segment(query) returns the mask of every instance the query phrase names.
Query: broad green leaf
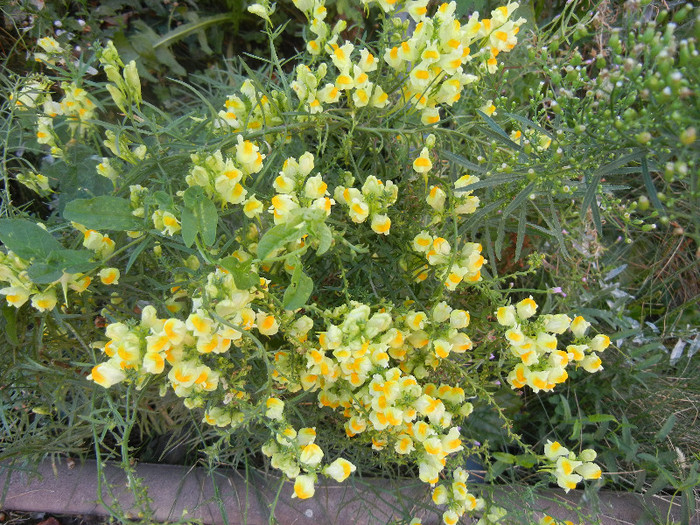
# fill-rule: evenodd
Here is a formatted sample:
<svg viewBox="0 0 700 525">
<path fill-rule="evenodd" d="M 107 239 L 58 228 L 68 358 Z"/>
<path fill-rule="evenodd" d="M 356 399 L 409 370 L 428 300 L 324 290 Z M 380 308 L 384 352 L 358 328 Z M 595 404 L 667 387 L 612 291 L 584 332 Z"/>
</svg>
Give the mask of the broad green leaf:
<svg viewBox="0 0 700 525">
<path fill-rule="evenodd" d="M 17 336 L 17 308 L 6 303 L 2 308 L 3 316 L 5 320 L 4 332 L 9 343 L 15 346 L 19 345 L 19 340 Z"/>
<path fill-rule="evenodd" d="M 252 270 L 251 264 L 247 262 L 242 263 L 232 256 L 228 256 L 218 261 L 218 264 L 225 269 L 231 274 L 238 289 L 243 290 L 247 290 L 258 284 L 259 280 L 258 274 Z"/>
<path fill-rule="evenodd" d="M 654 437 L 654 441 L 658 442 L 662 441 L 666 438 L 673 428 L 676 422 L 676 414 L 671 414 L 667 419 L 661 428 L 658 432 Z"/>
<path fill-rule="evenodd" d="M 516 456 L 512 454 L 500 452 L 495 452 L 492 454 L 495 459 L 504 463 L 510 464 L 514 464 L 516 461 Z"/>
<path fill-rule="evenodd" d="M 290 284 L 285 291 L 283 298 L 283 307 L 287 310 L 295 310 L 305 305 L 313 290 L 313 281 L 303 272 L 301 262 L 297 260 Z"/>
<path fill-rule="evenodd" d="M 183 208 L 181 215 L 181 233 L 184 244 L 188 247 L 192 247 L 198 232 L 198 225 L 196 217 L 190 208 Z"/>
<path fill-rule="evenodd" d="M 63 249 L 61 245 L 50 233 L 31 221 L 24 219 L 0 219 L 0 241 L 10 250 L 23 259 L 40 258 L 46 258 L 51 251 Z"/>
<path fill-rule="evenodd" d="M 308 223 L 308 230 L 310 235 L 319 240 L 319 244 L 315 254 L 322 255 L 328 251 L 333 241 L 333 237 L 331 229 L 323 222 Z"/>
<path fill-rule="evenodd" d="M 95 267 L 97 263 L 91 261 L 93 254 L 87 250 L 81 250 L 61 249 L 50 252 L 44 260 L 33 263 L 27 270 L 29 278 L 36 284 L 48 284 L 57 281 L 62 277 L 64 273 L 81 273 L 89 271 Z"/>
<path fill-rule="evenodd" d="M 76 199 L 66 204 L 63 214 L 65 219 L 79 223 L 89 229 L 100 230 L 111 230 L 122 231 L 139 230 L 143 228 L 143 219 L 133 215 L 129 199 L 106 195 L 87 199 Z"/>
<path fill-rule="evenodd" d="M 210 246 L 216 241 L 216 234 L 218 222 L 218 213 L 215 204 L 205 194 L 201 187 L 195 186 L 185 191 L 183 197 L 185 205 L 195 219 L 196 229 L 205 245 Z"/>
<path fill-rule="evenodd" d="M 173 200 L 171 195 L 166 192 L 160 190 L 155 192 L 154 192 L 152 196 L 154 200 L 160 208 L 167 209 L 172 208 L 173 204 Z"/>
<path fill-rule="evenodd" d="M 593 414 L 586 418 L 589 423 L 599 423 L 612 421 L 613 422 L 617 422 L 616 418 L 609 414 Z"/>
<path fill-rule="evenodd" d="M 260 260 L 265 260 L 271 253 L 287 244 L 300 238 L 307 233 L 307 229 L 305 221 L 298 224 L 287 223 L 276 225 L 265 233 L 258 243 L 257 251 L 257 255 Z"/>
<path fill-rule="evenodd" d="M 520 466 L 526 468 L 532 468 L 536 464 L 537 460 L 536 456 L 529 454 L 521 454 L 516 457 L 516 463 Z"/>
</svg>

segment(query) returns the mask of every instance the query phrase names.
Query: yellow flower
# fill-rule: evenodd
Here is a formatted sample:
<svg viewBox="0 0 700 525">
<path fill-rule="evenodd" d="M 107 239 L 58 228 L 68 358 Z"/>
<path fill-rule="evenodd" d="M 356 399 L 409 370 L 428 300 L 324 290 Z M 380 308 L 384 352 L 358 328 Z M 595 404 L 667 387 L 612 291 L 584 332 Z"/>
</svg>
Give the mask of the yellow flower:
<svg viewBox="0 0 700 525">
<path fill-rule="evenodd" d="M 118 284 L 120 276 L 120 271 L 116 268 L 104 268 L 98 274 L 102 283 L 106 285 L 114 285 Z"/>
<path fill-rule="evenodd" d="M 386 215 L 382 214 L 375 214 L 372 218 L 371 227 L 374 232 L 379 234 L 388 235 L 390 230 L 391 224 L 390 218 Z"/>
<path fill-rule="evenodd" d="M 429 153 L 427 148 L 423 148 L 420 154 L 413 163 L 413 168 L 417 173 L 424 174 L 431 170 L 432 166 L 432 163 L 429 157 Z"/>
<path fill-rule="evenodd" d="M 576 338 L 580 338 L 584 336 L 586 331 L 590 327 L 590 323 L 585 320 L 582 316 L 578 316 L 571 322 L 570 329 Z"/>
<path fill-rule="evenodd" d="M 4 294 L 8 304 L 9 304 L 17 308 L 19 308 L 26 303 L 30 295 L 29 291 L 22 287 L 15 286 L 13 287 L 7 287 L 0 290 L 0 294 Z"/>
<path fill-rule="evenodd" d="M 342 458 L 338 458 L 322 470 L 326 476 L 330 477 L 336 481 L 341 482 L 348 478 L 356 469 L 355 465 L 348 461 Z"/>
<path fill-rule="evenodd" d="M 314 443 L 310 443 L 303 448 L 300 457 L 299 461 L 303 464 L 313 467 L 317 466 L 321 461 L 324 455 L 324 454 L 320 447 Z"/>
<path fill-rule="evenodd" d="M 115 362 L 109 361 L 97 365 L 93 367 L 91 373 L 87 376 L 87 380 L 91 380 L 103 387 L 108 388 L 122 381 L 126 378 L 126 374 Z"/>
<path fill-rule="evenodd" d="M 306 474 L 296 476 L 294 487 L 294 495 L 292 496 L 301 499 L 307 499 L 313 497 L 315 491 L 314 484 L 315 480 L 315 476 Z"/>
<path fill-rule="evenodd" d="M 32 306 L 40 312 L 50 311 L 56 306 L 57 300 L 56 295 L 53 289 L 45 292 L 36 294 L 32 296 L 31 301 Z"/>
<path fill-rule="evenodd" d="M 256 325 L 259 331 L 262 335 L 271 336 L 276 334 L 279 329 L 279 325 L 277 321 L 274 316 L 261 312 L 259 312 L 256 317 Z"/>
</svg>

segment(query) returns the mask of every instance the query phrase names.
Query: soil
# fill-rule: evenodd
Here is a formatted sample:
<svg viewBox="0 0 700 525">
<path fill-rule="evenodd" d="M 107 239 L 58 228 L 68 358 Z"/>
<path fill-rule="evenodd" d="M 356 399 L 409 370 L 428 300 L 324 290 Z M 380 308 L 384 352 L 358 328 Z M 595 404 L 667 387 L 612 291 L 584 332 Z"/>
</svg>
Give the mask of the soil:
<svg viewBox="0 0 700 525">
<path fill-rule="evenodd" d="M 0 511 L 0 524 L 5 525 L 106 525 L 111 523 L 108 518 L 99 516 L 53 515 L 48 515 L 47 513 L 31 512 L 25 512 L 6 510 Z"/>
</svg>

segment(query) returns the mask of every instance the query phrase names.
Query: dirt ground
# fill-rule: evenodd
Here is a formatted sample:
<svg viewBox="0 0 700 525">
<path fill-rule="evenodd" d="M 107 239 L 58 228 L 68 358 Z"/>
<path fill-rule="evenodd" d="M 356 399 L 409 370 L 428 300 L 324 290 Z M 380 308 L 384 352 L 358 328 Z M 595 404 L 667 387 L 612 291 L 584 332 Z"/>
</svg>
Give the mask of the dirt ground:
<svg viewBox="0 0 700 525">
<path fill-rule="evenodd" d="M 28 512 L 23 512 L 7 510 L 2 510 L 0 513 L 0 524 L 5 525 L 105 525 L 111 523 L 107 518 L 96 516 L 80 516 L 50 515 L 46 513 Z"/>
</svg>

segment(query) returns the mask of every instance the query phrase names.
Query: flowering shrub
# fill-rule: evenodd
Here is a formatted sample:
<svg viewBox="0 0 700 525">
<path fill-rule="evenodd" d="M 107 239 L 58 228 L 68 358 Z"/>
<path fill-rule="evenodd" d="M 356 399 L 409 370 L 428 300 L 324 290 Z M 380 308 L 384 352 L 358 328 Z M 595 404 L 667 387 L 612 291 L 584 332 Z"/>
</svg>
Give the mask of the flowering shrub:
<svg viewBox="0 0 700 525">
<path fill-rule="evenodd" d="M 297 498 L 311 498 L 320 475 L 342 482 L 357 469 L 347 458 L 331 456 L 316 443 L 317 434 L 332 430 L 299 424 L 298 411 L 318 409 L 337 415 L 348 442 L 416 467 L 419 479 L 432 486 L 433 502 L 445 506 L 444 523 L 453 524 L 465 513 L 485 508 L 485 501 L 467 490 L 468 473 L 460 466 L 470 451 L 460 427 L 490 384 L 503 378 L 515 390 L 552 391 L 576 367 L 592 374 L 602 369 L 599 355 L 611 342 L 606 335 L 587 336 L 590 325 L 581 315 L 536 314 L 539 306 L 531 295 L 515 302 L 500 289 L 500 280 L 484 256 L 481 242 L 463 235 L 464 220 L 482 207 L 478 192 L 490 176 L 467 173 L 442 152 L 460 148 L 471 139 L 449 126 L 454 110 L 493 115 L 493 101 L 480 99 L 478 87 L 483 78 L 499 72 L 501 58 L 516 46 L 523 19 L 515 16 L 517 2 L 500 7 L 482 19 L 477 12 L 462 24 L 455 16 L 456 3 L 445 3 L 429 14 L 427 0 L 365 3 L 380 14 L 377 40 L 361 45 L 345 39 L 345 23 L 328 24 L 323 1 L 295 1 L 306 18 L 306 51 L 289 75 L 277 62 L 271 71 L 234 80 L 237 87 L 219 95 L 220 102 L 175 119 L 144 101 L 135 62 L 125 64 L 109 41 L 97 56 L 107 82 L 86 81 L 87 68 L 51 37 L 42 38 L 36 59 L 58 76 L 27 79 L 14 96 L 15 110 L 25 116 L 56 165 L 87 170 L 88 187 L 76 188 L 31 170 L 18 174 L 17 180 L 44 197 L 57 193 L 56 212 L 46 224 L 28 218 L 2 218 L 1 294 L 17 309 L 28 301 L 36 311 L 65 315 L 82 296 L 107 320 L 104 339 L 91 345 L 102 353 L 86 378 L 108 389 L 122 383 L 170 389 L 207 423 L 226 432 L 257 426 L 270 433 L 261 451 L 291 481 Z M 602 474 L 591 449 L 577 454 L 550 442 L 539 459 L 565 491 Z M 272 6 L 260 2 L 249 9 L 269 22 Z M 549 148 L 551 138 L 531 132 L 541 151 Z M 276 32 L 266 27 L 272 43 Z"/>
</svg>

